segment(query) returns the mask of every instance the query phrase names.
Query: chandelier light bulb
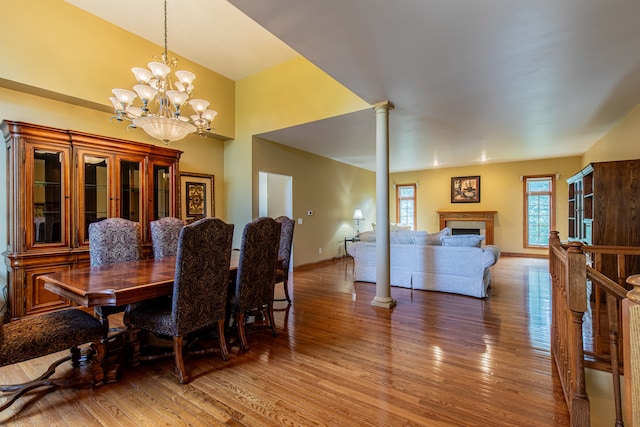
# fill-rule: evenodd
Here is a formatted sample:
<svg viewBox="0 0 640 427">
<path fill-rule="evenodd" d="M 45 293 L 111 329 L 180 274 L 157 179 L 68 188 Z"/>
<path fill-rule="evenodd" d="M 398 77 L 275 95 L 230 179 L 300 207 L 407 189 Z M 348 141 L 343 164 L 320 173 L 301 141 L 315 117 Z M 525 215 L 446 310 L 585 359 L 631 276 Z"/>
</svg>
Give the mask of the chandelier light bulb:
<svg viewBox="0 0 640 427">
<path fill-rule="evenodd" d="M 201 99 L 193 99 L 189 101 L 189 103 L 194 110 L 194 111 L 200 115 L 206 111 L 209 105 L 209 102 L 205 100 Z"/>
<path fill-rule="evenodd" d="M 143 111 L 141 108 L 134 106 L 129 106 L 126 110 L 127 117 L 131 119 L 135 118 L 140 117 L 143 115 Z"/>
<path fill-rule="evenodd" d="M 171 102 L 178 111 L 182 105 L 187 101 L 188 96 L 186 93 L 175 90 L 170 90 L 166 93 L 169 98 Z"/>
<path fill-rule="evenodd" d="M 149 68 L 150 69 L 152 74 L 156 79 L 160 80 L 162 79 L 169 74 L 170 70 L 169 66 L 161 62 L 151 62 L 147 64 Z"/>
<path fill-rule="evenodd" d="M 203 115 L 203 118 L 208 121 L 211 122 L 214 120 L 218 113 L 215 110 L 207 109 Z"/>
<path fill-rule="evenodd" d="M 143 103 L 147 103 L 151 101 L 156 96 L 157 90 L 148 85 L 140 84 L 133 87 L 138 96 L 143 102 Z"/>
<path fill-rule="evenodd" d="M 183 70 L 179 70 L 175 72 L 175 74 L 179 82 L 186 86 L 190 86 L 195 78 L 196 78 L 195 74 L 192 73 L 188 71 Z"/>
<path fill-rule="evenodd" d="M 153 74 L 147 69 L 139 67 L 135 67 L 131 69 L 138 83 L 144 84 L 148 84 L 153 76 Z"/>
<path fill-rule="evenodd" d="M 123 109 L 126 109 L 133 101 L 137 97 L 136 93 L 132 91 L 124 89 L 113 89 L 112 92 L 115 96 L 117 100 L 122 106 Z"/>
</svg>

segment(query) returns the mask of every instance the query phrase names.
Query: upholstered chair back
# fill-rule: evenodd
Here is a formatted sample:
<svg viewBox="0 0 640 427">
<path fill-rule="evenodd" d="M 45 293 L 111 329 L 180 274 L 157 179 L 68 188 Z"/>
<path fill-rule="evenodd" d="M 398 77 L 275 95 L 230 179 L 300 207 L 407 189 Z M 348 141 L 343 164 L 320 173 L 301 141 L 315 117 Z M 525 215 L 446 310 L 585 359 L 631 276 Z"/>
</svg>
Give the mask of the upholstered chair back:
<svg viewBox="0 0 640 427">
<path fill-rule="evenodd" d="M 150 228 L 154 257 L 157 258 L 162 258 L 176 255 L 177 251 L 178 243 L 180 232 L 185 225 L 185 221 L 181 219 L 172 217 L 166 217 L 150 222 Z"/>
<path fill-rule="evenodd" d="M 172 298 L 161 297 L 141 302 L 125 313 L 124 322 L 134 330 L 139 329 L 152 332 L 157 335 L 172 336 L 176 368 L 181 383 L 187 383 L 190 379 L 185 370 L 183 354 L 184 339 L 187 334 L 194 333 L 207 327 L 217 326 L 218 343 L 222 359 L 227 360 L 228 352 L 225 339 L 225 327 L 232 239 L 234 226 L 216 218 L 203 218 L 182 228 L 179 236 Z"/>
<path fill-rule="evenodd" d="M 229 269 L 234 226 L 216 218 L 204 218 L 182 228 L 180 235 L 177 254 L 173 294 L 172 310 L 175 321 L 175 335 L 182 335 L 213 324 L 217 321 L 225 318 L 225 313 L 229 275 Z"/>
<path fill-rule="evenodd" d="M 281 224 L 281 229 L 279 247 L 278 254 L 279 258 L 282 258 L 282 264 L 281 269 L 288 274 L 291 255 L 293 234 L 295 222 L 294 220 L 285 216 L 280 216 L 274 219 Z"/>
<path fill-rule="evenodd" d="M 243 312 L 258 308 L 273 301 L 273 291 L 280 238 L 281 227 L 280 223 L 269 217 L 261 217 L 247 224 L 243 231 L 236 282 L 235 294 L 233 300 L 233 307 L 235 312 Z"/>
<path fill-rule="evenodd" d="M 140 224 L 123 218 L 108 218 L 99 222 L 91 223 L 89 227 L 90 259 L 90 265 L 95 266 L 137 260 L 141 259 L 141 235 Z"/>
<path fill-rule="evenodd" d="M 286 301 L 291 304 L 291 299 L 289 295 L 288 284 L 289 270 L 292 247 L 293 234 L 295 221 L 285 216 L 280 216 L 274 219 L 281 224 L 281 232 L 280 237 L 279 252 L 278 254 L 282 261 L 281 265 L 277 269 L 274 284 L 281 283 L 283 284 L 284 298 L 274 299 L 274 301 Z"/>
</svg>

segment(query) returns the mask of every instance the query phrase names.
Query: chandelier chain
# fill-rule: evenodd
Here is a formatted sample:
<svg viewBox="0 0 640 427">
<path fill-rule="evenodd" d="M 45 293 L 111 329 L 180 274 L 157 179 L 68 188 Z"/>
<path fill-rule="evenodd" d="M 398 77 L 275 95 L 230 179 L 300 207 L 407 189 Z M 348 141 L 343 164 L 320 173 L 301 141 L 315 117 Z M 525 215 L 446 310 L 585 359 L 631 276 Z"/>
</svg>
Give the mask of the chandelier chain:
<svg viewBox="0 0 640 427">
<path fill-rule="evenodd" d="M 168 44 L 167 40 L 168 38 L 167 33 L 168 35 L 167 24 L 167 0 L 165 0 L 164 3 L 164 59 L 168 61 L 168 50 L 167 48 Z"/>
</svg>

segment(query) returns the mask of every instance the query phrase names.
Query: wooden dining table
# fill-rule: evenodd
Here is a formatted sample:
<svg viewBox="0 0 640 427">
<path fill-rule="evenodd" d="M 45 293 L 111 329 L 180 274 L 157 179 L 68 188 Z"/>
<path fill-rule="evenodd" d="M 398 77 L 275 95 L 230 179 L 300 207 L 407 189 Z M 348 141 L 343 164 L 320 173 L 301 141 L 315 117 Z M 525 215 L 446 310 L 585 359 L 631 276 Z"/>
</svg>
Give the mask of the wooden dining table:
<svg viewBox="0 0 640 427">
<path fill-rule="evenodd" d="M 176 263 L 176 257 L 167 257 L 158 259 L 148 259 L 96 266 L 90 266 L 47 274 L 38 277 L 44 282 L 44 288 L 56 294 L 64 297 L 84 307 L 107 306 L 117 306 L 135 303 L 153 298 L 172 295 Z M 117 382 L 123 365 L 127 363 L 123 358 L 126 352 L 122 352 L 123 345 L 131 345 L 126 340 L 126 335 L 118 334 L 124 341 L 119 340 L 107 342 L 107 356 L 110 362 L 105 364 L 104 383 L 110 383 Z M 235 277 L 239 262 L 239 251 L 232 250 L 229 268 L 230 277 Z"/>
<path fill-rule="evenodd" d="M 90 266 L 42 275 L 38 279 L 44 282 L 44 288 L 54 293 L 85 307 L 104 306 L 118 306 L 138 302 L 157 297 L 172 295 L 176 261 L 176 257 L 166 257 L 159 259 L 149 259 L 97 266 Z M 239 251 L 235 250 L 231 253 L 230 268 L 230 274 L 236 274 L 239 260 Z"/>
</svg>

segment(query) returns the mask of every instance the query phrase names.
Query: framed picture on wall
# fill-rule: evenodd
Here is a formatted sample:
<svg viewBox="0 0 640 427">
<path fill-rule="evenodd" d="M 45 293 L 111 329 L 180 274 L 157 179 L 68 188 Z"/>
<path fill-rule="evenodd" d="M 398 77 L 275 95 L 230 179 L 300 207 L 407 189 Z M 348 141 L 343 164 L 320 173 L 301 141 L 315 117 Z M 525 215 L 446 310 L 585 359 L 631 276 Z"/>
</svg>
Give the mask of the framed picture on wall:
<svg viewBox="0 0 640 427">
<path fill-rule="evenodd" d="M 180 218 L 189 221 L 205 217 L 215 217 L 214 190 L 214 176 L 206 174 L 187 172 L 180 172 L 180 191 L 179 206 Z"/>
<path fill-rule="evenodd" d="M 480 176 L 466 176 L 464 177 L 451 177 L 451 203 L 480 203 Z"/>
</svg>

